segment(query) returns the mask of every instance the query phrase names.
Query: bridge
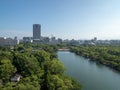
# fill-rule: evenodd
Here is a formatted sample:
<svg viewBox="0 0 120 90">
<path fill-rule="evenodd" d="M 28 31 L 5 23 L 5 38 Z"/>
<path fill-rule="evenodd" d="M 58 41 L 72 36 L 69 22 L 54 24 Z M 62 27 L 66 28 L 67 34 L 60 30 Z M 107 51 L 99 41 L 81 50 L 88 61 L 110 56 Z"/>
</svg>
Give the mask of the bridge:
<svg viewBox="0 0 120 90">
<path fill-rule="evenodd" d="M 58 48 L 58 51 L 70 51 L 70 49 L 68 48 Z"/>
</svg>

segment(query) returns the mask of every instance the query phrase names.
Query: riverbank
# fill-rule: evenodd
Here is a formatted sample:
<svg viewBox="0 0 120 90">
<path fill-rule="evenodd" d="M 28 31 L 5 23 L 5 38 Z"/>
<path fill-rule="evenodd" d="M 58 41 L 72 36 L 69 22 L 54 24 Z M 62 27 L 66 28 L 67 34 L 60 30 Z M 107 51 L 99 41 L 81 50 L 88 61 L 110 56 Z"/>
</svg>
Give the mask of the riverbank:
<svg viewBox="0 0 120 90">
<path fill-rule="evenodd" d="M 120 82 L 120 73 L 116 72 L 113 70 L 101 64 L 97 64 L 94 62 L 90 61 L 90 60 L 78 55 L 77 55 L 74 53 L 68 51 L 64 52 L 66 51 L 58 51 L 57 54 L 59 59 L 65 66 L 67 70 L 66 70 L 65 74 L 76 79 L 78 82 L 82 83 L 82 90 L 119 90 L 120 86 L 119 84 Z"/>
<path fill-rule="evenodd" d="M 92 61 L 94 61 L 98 63 L 102 64 L 111 68 L 120 72 L 120 48 L 115 46 L 73 46 L 75 47 L 71 47 L 71 52 L 73 52 L 78 55 L 82 56 L 86 58 L 88 58 Z"/>
</svg>

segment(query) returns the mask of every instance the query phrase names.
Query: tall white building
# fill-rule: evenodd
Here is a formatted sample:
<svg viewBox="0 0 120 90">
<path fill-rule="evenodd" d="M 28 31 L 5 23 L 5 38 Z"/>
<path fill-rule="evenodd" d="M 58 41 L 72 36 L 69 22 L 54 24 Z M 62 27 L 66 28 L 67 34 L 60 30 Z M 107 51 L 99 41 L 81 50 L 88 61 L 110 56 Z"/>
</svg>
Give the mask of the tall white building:
<svg viewBox="0 0 120 90">
<path fill-rule="evenodd" d="M 41 36 L 41 25 L 39 24 L 33 24 L 33 40 L 38 41 L 40 40 Z"/>
</svg>

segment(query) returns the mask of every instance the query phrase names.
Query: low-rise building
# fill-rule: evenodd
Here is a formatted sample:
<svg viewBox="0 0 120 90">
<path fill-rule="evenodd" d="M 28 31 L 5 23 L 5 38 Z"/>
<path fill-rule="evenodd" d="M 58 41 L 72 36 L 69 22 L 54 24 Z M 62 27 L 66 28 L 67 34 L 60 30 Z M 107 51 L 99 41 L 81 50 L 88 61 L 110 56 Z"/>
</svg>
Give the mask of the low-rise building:
<svg viewBox="0 0 120 90">
<path fill-rule="evenodd" d="M 15 74 L 14 76 L 10 78 L 11 82 L 19 82 L 21 77 L 21 75 L 19 74 Z"/>
<path fill-rule="evenodd" d="M 32 37 L 23 37 L 23 43 L 32 43 L 33 41 Z"/>
<path fill-rule="evenodd" d="M 19 44 L 18 40 L 10 38 L 1 37 L 0 40 L 0 46 L 13 46 L 17 44 Z"/>
</svg>

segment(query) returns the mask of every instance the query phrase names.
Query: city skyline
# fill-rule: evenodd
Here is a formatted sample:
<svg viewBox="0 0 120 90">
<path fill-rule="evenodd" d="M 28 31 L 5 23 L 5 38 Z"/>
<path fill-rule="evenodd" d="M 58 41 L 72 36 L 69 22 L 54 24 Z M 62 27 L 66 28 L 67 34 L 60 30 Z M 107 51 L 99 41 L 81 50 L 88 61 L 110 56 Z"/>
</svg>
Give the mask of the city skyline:
<svg viewBox="0 0 120 90">
<path fill-rule="evenodd" d="M 50 37 L 52 35 L 58 38 L 67 39 L 91 39 L 95 37 L 99 39 L 120 39 L 120 13 L 119 8 L 120 10 L 119 0 L 69 0 L 44 0 L 19 0 L 21 1 L 13 0 L 11 1 L 7 0 L 3 0 L 5 1 L 0 1 L 0 14 L 1 12 L 0 19 L 0 28 L 1 34 L 0 32 L 0 37 L 11 37 L 18 36 L 18 38 L 21 38 L 25 36 L 29 36 L 32 37 L 32 25 L 35 23 L 41 24 L 41 35 L 44 36 L 48 36 Z"/>
</svg>

